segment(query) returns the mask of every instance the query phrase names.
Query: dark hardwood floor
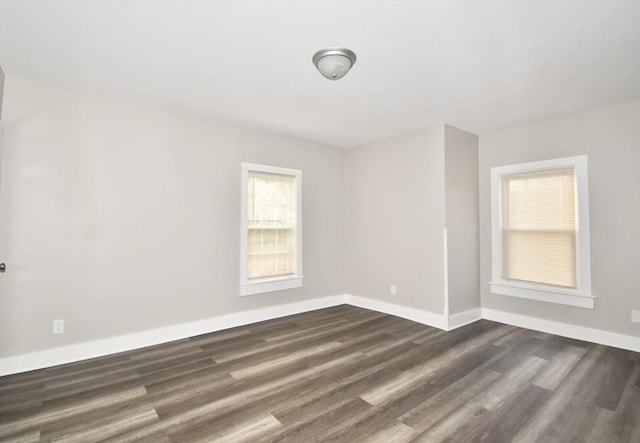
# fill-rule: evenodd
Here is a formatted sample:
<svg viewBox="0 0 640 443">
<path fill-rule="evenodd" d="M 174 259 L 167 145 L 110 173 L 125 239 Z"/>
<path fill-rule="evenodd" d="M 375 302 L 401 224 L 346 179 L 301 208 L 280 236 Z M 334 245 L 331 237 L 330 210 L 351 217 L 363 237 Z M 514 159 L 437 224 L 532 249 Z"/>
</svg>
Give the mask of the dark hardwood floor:
<svg viewBox="0 0 640 443">
<path fill-rule="evenodd" d="M 0 378 L 0 442 L 62 441 L 67 442 L 124 441 L 165 442 L 440 442 L 640 442 L 640 354 L 490 322 L 482 320 L 449 333 L 392 316 L 349 306 L 339 306 L 182 340 L 148 348 L 42 370 Z"/>
</svg>

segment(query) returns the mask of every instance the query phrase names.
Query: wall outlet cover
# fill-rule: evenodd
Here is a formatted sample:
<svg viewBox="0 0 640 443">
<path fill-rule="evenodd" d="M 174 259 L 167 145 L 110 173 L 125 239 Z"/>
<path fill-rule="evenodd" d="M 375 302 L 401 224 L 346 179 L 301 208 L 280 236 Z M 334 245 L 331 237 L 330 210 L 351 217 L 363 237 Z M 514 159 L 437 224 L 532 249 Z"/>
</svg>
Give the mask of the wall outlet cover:
<svg viewBox="0 0 640 443">
<path fill-rule="evenodd" d="M 640 323 L 640 310 L 632 310 L 631 313 L 631 321 L 634 323 Z"/>
<path fill-rule="evenodd" d="M 60 334 L 64 332 L 64 320 L 62 319 L 57 319 L 53 321 L 53 334 Z"/>
</svg>

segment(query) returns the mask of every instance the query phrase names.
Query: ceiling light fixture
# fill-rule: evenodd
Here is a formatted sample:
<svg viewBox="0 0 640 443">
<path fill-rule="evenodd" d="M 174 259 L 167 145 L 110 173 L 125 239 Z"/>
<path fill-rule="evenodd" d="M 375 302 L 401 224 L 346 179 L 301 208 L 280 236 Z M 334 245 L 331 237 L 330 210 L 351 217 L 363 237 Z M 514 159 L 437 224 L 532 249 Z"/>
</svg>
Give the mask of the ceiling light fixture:
<svg viewBox="0 0 640 443">
<path fill-rule="evenodd" d="M 328 79 L 334 81 L 344 77 L 356 61 L 356 54 L 351 50 L 343 48 L 328 48 L 317 51 L 312 58 L 313 63 L 323 76 Z"/>
</svg>

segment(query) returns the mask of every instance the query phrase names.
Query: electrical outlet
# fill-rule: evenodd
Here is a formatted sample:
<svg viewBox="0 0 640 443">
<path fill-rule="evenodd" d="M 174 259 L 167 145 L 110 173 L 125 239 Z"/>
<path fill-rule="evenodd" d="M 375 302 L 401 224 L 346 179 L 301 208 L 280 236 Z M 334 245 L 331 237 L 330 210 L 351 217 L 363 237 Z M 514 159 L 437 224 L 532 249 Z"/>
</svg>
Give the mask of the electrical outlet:
<svg viewBox="0 0 640 443">
<path fill-rule="evenodd" d="M 58 319 L 53 321 L 53 334 L 60 334 L 64 332 L 64 319 Z"/>
<path fill-rule="evenodd" d="M 395 295 L 397 294 L 397 290 L 396 285 L 390 285 L 390 293 L 391 295 Z"/>
<path fill-rule="evenodd" d="M 640 311 L 636 310 L 631 310 L 631 321 L 634 323 L 640 323 Z"/>
</svg>

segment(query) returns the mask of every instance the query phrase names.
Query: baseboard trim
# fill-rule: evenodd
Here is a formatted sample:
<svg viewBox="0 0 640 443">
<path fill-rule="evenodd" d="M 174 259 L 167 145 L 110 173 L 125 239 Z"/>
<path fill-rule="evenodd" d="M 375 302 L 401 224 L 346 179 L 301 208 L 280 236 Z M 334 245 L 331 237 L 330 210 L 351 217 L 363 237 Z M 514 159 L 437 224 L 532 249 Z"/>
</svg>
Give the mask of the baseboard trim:
<svg viewBox="0 0 640 443">
<path fill-rule="evenodd" d="M 259 309 L 239 312 L 187 323 L 61 347 L 25 354 L 0 357 L 0 376 L 15 374 L 136 349 L 226 329 L 343 304 L 347 304 L 396 316 L 441 329 L 450 331 L 481 319 L 485 319 L 520 327 L 633 351 L 640 352 L 640 337 L 631 336 L 578 326 L 485 308 L 474 308 L 448 317 L 427 311 L 354 295 L 346 294 L 325 297 Z"/>
<path fill-rule="evenodd" d="M 616 333 L 553 321 L 486 308 L 482 308 L 482 318 L 515 326 L 575 339 L 633 351 L 640 352 L 640 337 Z"/>
<path fill-rule="evenodd" d="M 435 314 L 431 312 L 390 303 L 368 298 L 347 294 L 345 297 L 345 303 L 355 306 L 397 316 L 423 324 L 445 330 L 447 329 L 446 320 L 444 315 Z"/>
<path fill-rule="evenodd" d="M 3 356 L 0 360 L 0 376 L 8 375 L 40 369 L 141 348 L 235 327 L 338 305 L 345 303 L 345 295 L 337 295 L 269 307 L 255 310 L 243 311 L 182 324 L 81 343 L 25 354 L 10 356 Z"/>
<path fill-rule="evenodd" d="M 482 313 L 481 308 L 474 308 L 462 312 L 450 315 L 448 319 L 448 326 L 447 330 L 452 330 L 466 325 L 482 319 Z"/>
</svg>

